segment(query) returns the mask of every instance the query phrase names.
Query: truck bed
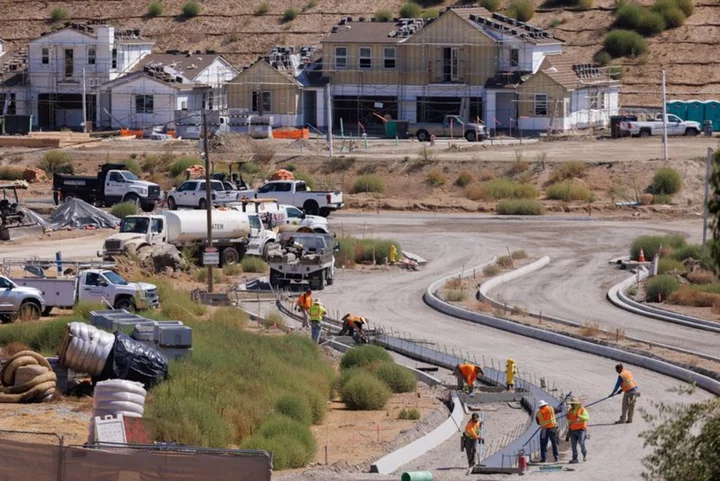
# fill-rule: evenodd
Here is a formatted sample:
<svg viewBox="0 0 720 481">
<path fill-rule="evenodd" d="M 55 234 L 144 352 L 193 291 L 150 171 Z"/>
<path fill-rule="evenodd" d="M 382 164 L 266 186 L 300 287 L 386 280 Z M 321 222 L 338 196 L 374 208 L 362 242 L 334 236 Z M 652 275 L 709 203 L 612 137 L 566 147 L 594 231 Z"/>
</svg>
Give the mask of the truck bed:
<svg viewBox="0 0 720 481">
<path fill-rule="evenodd" d="M 42 293 L 47 307 L 72 308 L 75 302 L 75 279 L 34 278 L 13 278 L 12 281 L 21 286 L 25 286 L 39 289 Z"/>
</svg>

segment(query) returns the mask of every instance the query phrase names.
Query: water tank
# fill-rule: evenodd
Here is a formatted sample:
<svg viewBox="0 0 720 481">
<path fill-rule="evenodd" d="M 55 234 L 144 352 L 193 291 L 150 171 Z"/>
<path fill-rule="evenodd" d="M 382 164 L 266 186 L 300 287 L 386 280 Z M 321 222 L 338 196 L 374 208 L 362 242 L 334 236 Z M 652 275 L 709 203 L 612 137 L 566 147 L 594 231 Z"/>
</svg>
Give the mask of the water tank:
<svg viewBox="0 0 720 481">
<path fill-rule="evenodd" d="M 164 213 L 167 220 L 168 243 L 181 243 L 199 240 L 206 238 L 207 232 L 207 226 L 206 211 L 169 211 Z M 212 210 L 212 231 L 214 239 L 232 239 L 246 237 L 249 232 L 249 222 L 247 214 L 231 210 Z"/>
</svg>

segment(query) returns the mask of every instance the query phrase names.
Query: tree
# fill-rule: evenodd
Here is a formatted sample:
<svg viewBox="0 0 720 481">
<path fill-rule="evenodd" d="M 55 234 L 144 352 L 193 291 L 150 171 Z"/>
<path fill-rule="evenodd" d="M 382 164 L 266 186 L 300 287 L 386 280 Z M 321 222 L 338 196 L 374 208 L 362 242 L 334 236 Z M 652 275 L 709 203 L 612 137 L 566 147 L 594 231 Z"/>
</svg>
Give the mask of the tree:
<svg viewBox="0 0 720 481">
<path fill-rule="evenodd" d="M 714 155 L 713 162 L 713 168 L 710 180 L 713 192 L 708 201 L 708 210 L 712 228 L 713 239 L 720 239 L 720 150 L 717 150 Z M 710 253 L 717 270 L 720 268 L 720 242 L 710 242 Z"/>
<path fill-rule="evenodd" d="M 654 427 L 640 435 L 645 441 L 645 446 L 653 448 L 653 452 L 642 460 L 646 470 L 642 477 L 647 480 L 682 481 L 714 481 L 720 479 L 720 449 L 717 444 L 720 437 L 720 398 L 714 398 L 703 402 L 688 404 L 678 404 L 652 403 L 659 413 L 651 415 L 644 411 L 643 416 Z"/>
</svg>

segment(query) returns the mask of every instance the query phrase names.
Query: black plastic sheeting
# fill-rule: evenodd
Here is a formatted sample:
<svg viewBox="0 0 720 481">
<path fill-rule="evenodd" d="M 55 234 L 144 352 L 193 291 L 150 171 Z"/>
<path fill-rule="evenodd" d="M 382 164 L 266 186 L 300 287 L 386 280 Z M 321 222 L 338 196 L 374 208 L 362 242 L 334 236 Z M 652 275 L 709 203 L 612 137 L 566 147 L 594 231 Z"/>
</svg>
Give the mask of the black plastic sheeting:
<svg viewBox="0 0 720 481">
<path fill-rule="evenodd" d="M 114 228 L 120 223 L 120 219 L 78 198 L 71 198 L 66 201 L 51 214 L 49 221 L 53 229 L 78 228 L 84 228 L 90 226 L 98 228 Z"/>
<path fill-rule="evenodd" d="M 115 335 L 115 343 L 102 372 L 95 380 L 118 379 L 140 382 L 148 389 L 160 383 L 166 378 L 168 371 L 168 360 L 163 354 L 153 347 L 145 343 L 133 339 L 125 333 L 117 331 Z"/>
<path fill-rule="evenodd" d="M 39 225 L 45 228 L 50 227 L 50 224 L 41 216 L 36 212 L 26 207 L 22 206 L 18 206 L 16 209 L 24 214 L 23 225 Z"/>
</svg>

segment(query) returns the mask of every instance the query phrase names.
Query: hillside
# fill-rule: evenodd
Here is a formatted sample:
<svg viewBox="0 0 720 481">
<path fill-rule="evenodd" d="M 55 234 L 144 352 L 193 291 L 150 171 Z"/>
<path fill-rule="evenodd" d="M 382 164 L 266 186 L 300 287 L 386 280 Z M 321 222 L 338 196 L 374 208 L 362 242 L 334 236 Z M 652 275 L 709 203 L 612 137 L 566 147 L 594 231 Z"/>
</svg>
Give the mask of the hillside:
<svg viewBox="0 0 720 481">
<path fill-rule="evenodd" d="M 212 1 L 204 2 L 199 16 L 188 20 L 180 16 L 184 0 L 163 0 L 163 14 L 154 18 L 146 17 L 149 0 L 69 0 L 50 2 L 12 0 L 3 2 L 4 14 L 0 22 L 0 35 L 9 45 L 19 46 L 53 27 L 49 19 L 54 8 L 65 9 L 70 20 L 104 20 L 118 27 L 142 29 L 144 34 L 154 39 L 158 51 L 169 49 L 192 50 L 213 49 L 237 65 L 246 65 L 276 45 L 316 45 L 342 15 L 371 17 L 378 8 L 390 8 L 398 11 L 403 2 L 399 0 L 282 0 L 268 4 L 269 12 L 259 17 L 254 13 L 262 2 L 258 0 L 247 2 Z M 720 98 L 720 50 L 715 46 L 720 39 L 720 3 L 698 3 L 694 14 L 680 27 L 650 38 L 648 54 L 637 59 L 617 59 L 612 64 L 624 66 L 622 105 L 660 105 L 660 69 L 666 69 L 669 98 Z M 613 21 L 614 0 L 597 0 L 594 7 L 585 11 L 557 8 L 543 8 L 543 2 L 534 0 L 538 9 L 531 23 L 555 32 L 556 36 L 565 40 L 569 53 L 590 58 L 601 47 L 605 34 Z M 300 12 L 295 20 L 283 24 L 283 10 L 292 6 Z M 453 3 L 437 3 L 433 8 L 442 8 Z M 651 5 L 653 0 L 640 0 L 641 4 Z"/>
</svg>

